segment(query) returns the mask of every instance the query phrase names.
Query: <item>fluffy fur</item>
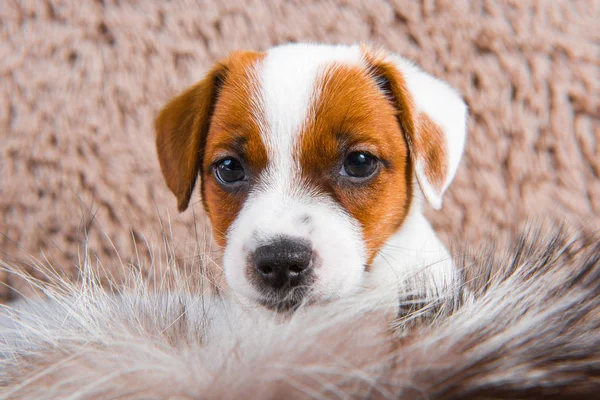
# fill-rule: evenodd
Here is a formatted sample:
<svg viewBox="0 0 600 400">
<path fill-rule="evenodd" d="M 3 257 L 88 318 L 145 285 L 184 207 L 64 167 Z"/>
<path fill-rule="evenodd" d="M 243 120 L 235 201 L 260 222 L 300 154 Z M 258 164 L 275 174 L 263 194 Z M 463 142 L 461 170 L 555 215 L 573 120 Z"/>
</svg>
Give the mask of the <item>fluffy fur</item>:
<svg viewBox="0 0 600 400">
<path fill-rule="evenodd" d="M 148 290 L 140 279 L 133 288 L 113 295 L 101 290 L 92 278 L 85 281 L 82 290 L 59 280 L 45 289 L 51 300 L 28 302 L 5 310 L 2 322 L 2 398 L 73 399 L 98 398 L 385 398 L 434 399 L 482 398 L 594 398 L 600 389 L 600 243 L 597 235 L 582 231 L 573 236 L 560 229 L 546 235 L 532 228 L 516 238 L 506 251 L 490 248 L 475 255 L 464 252 L 456 261 L 462 271 L 451 292 L 423 297 L 423 282 L 416 275 L 407 286 L 413 289 L 403 293 L 400 308 L 389 306 L 377 293 L 366 293 L 325 305 L 302 307 L 292 315 L 273 314 L 261 308 L 249 308 L 226 296 L 194 294 L 184 279 L 172 284 L 169 289 Z M 470 288 L 469 296 L 462 295 L 465 284 Z"/>
</svg>

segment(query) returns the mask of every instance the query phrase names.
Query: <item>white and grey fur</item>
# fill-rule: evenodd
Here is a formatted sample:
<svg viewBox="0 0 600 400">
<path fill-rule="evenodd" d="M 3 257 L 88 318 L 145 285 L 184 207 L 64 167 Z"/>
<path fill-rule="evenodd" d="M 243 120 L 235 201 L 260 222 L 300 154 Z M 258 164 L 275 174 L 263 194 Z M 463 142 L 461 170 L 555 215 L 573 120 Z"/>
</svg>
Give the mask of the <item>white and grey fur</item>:
<svg viewBox="0 0 600 400">
<path fill-rule="evenodd" d="M 60 280 L 46 289 L 50 302 L 32 301 L 3 311 L 1 337 L 0 398 L 73 399 L 118 398 L 136 399 L 325 398 L 487 399 L 596 398 L 600 388 L 600 241 L 597 235 L 583 230 L 574 235 L 558 229 L 547 234 L 533 228 L 519 235 L 505 251 L 492 246 L 475 254 L 459 251 L 455 260 L 461 272 L 450 290 L 433 297 L 424 280 L 417 277 L 403 286 L 400 307 L 392 307 L 376 292 L 365 292 L 327 304 L 301 307 L 291 315 L 272 313 L 261 307 L 247 308 L 228 296 L 194 294 L 184 279 L 168 289 L 149 291 L 139 282 L 132 290 L 109 295 L 90 279 L 85 282 L 83 290 Z M 462 293 L 466 285 L 470 295 Z"/>
</svg>

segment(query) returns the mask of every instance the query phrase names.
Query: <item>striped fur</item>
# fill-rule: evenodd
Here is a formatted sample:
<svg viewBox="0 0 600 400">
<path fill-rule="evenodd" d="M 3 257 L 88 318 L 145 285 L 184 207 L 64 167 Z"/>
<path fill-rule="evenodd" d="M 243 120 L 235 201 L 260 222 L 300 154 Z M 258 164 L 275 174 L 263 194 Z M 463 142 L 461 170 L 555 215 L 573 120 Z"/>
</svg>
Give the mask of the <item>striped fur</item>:
<svg viewBox="0 0 600 400">
<path fill-rule="evenodd" d="M 31 301 L 3 311 L 1 344 L 2 362 L 0 369 L 1 398 L 72 399 L 113 398 L 141 399 L 316 398 L 496 399 L 503 398 L 594 398 L 600 390 L 600 242 L 597 235 L 584 231 L 569 235 L 563 228 L 544 233 L 531 228 L 515 238 L 506 251 L 491 247 L 474 254 L 460 250 L 456 261 L 462 272 L 451 292 L 425 298 L 419 293 L 432 293 L 415 277 L 407 284 L 400 307 L 390 307 L 379 293 L 365 293 L 328 304 L 302 307 L 292 315 L 276 315 L 259 308 L 245 306 L 224 295 L 198 295 L 182 280 L 167 289 L 149 290 L 140 282 L 132 289 L 108 295 L 89 279 L 82 290 L 60 281 L 47 291 L 51 301 Z M 470 288 L 468 296 L 462 290 L 466 284 Z"/>
</svg>

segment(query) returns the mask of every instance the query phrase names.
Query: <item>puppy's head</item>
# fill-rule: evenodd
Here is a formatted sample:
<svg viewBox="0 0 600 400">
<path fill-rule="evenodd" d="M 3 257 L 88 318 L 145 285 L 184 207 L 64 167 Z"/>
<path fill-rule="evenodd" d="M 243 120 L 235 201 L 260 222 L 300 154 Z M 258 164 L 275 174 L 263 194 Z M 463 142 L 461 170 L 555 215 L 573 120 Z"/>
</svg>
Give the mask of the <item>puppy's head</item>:
<svg viewBox="0 0 600 400">
<path fill-rule="evenodd" d="M 422 193 L 432 206 L 439 209 L 443 194 L 454 176 L 464 146 L 466 109 L 461 99 L 445 84 L 428 75 L 402 58 L 359 46 L 285 45 L 264 53 L 244 52 L 236 53 L 216 64 L 203 80 L 167 104 L 156 120 L 157 148 L 161 167 L 168 186 L 177 197 L 179 210 L 186 209 L 195 184 L 199 178 L 202 201 L 211 221 L 216 242 L 224 248 L 224 267 L 227 280 L 232 289 L 269 307 L 292 307 L 309 294 L 312 300 L 325 300 L 345 295 L 359 287 L 365 272 L 386 241 L 401 227 L 415 198 Z"/>
</svg>

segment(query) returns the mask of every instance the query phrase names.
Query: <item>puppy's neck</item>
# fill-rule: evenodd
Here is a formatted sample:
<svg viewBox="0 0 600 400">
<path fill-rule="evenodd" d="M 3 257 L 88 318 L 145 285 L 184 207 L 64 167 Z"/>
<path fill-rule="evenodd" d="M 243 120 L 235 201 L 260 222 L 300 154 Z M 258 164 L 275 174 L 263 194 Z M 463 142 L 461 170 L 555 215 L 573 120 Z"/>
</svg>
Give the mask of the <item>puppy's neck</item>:
<svg viewBox="0 0 600 400">
<path fill-rule="evenodd" d="M 417 286 L 422 288 L 429 293 L 439 290 L 447 286 L 452 279 L 455 269 L 454 264 L 446 247 L 440 240 L 429 222 L 422 213 L 422 200 L 416 198 L 407 217 L 399 231 L 390 238 L 383 247 L 371 265 L 370 272 L 367 278 L 367 286 L 373 287 L 388 286 L 398 287 Z"/>
</svg>

